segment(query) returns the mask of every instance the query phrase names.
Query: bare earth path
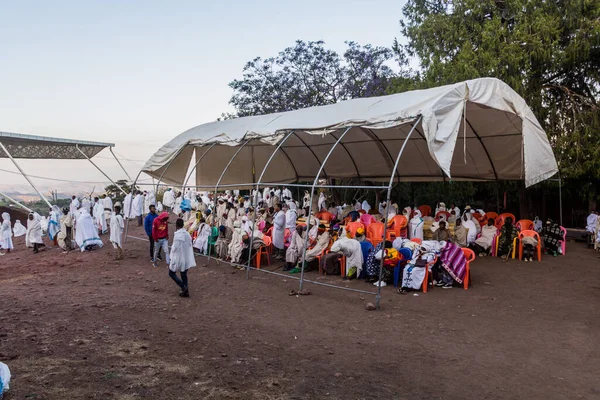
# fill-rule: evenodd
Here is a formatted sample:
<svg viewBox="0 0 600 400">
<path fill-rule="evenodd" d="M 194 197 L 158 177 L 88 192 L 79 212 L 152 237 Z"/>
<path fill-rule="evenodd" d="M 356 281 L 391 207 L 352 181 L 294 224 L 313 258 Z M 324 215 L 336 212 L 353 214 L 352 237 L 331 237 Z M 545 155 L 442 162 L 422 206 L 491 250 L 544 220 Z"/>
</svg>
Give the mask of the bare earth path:
<svg viewBox="0 0 600 400">
<path fill-rule="evenodd" d="M 182 300 L 164 265 L 153 269 L 148 260 L 147 243 L 130 239 L 125 261 L 114 261 L 113 247 L 107 246 L 95 252 L 63 254 L 54 247 L 34 256 L 19 238 L 15 242 L 18 251 L 0 258 L 0 360 L 8 364 L 14 376 L 7 399 L 463 399 L 600 399 L 600 258 L 580 244 L 570 243 L 566 257 L 545 257 L 542 263 L 504 262 L 492 258 L 477 259 L 473 266 L 473 289 L 434 290 L 426 294 L 400 296 L 389 287 L 383 289 L 382 311 L 365 311 L 365 305 L 373 297 L 307 284 L 312 296 L 287 296 L 290 289 L 297 289 L 297 281 L 251 271 L 249 279 L 227 264 L 203 266 L 206 259 L 197 258 L 198 266 L 190 272 L 191 298 Z M 339 277 L 325 277 L 324 281 L 369 290 L 374 288 L 361 281 L 343 283 Z M 141 228 L 133 231 L 142 237 Z"/>
</svg>

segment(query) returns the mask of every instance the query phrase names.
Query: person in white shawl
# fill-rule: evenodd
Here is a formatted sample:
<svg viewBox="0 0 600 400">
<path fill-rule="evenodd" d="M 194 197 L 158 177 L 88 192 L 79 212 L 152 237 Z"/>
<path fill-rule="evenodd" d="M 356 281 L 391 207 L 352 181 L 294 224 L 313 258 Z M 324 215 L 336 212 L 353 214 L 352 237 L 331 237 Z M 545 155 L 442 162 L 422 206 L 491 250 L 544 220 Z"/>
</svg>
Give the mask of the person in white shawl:
<svg viewBox="0 0 600 400">
<path fill-rule="evenodd" d="M 240 221 L 235 221 L 233 225 L 233 232 L 231 241 L 228 248 L 229 255 L 232 263 L 239 263 L 240 258 L 244 247 L 243 238 L 244 233 L 241 227 Z"/>
<path fill-rule="evenodd" d="M 297 217 L 296 204 L 292 201 L 291 201 L 287 203 L 284 203 L 285 218 L 285 227 L 286 229 L 290 229 L 290 231 L 293 231 L 296 227 L 296 222 L 298 215 Z"/>
<path fill-rule="evenodd" d="M 76 222 L 76 242 L 82 252 L 86 250 L 90 250 L 94 246 L 102 247 L 103 243 L 98 236 L 98 232 L 95 227 L 92 218 L 87 209 L 81 209 L 80 214 Z"/>
<path fill-rule="evenodd" d="M 163 202 L 162 200 L 163 205 L 169 209 L 169 211 L 173 208 L 175 203 L 175 199 L 173 189 L 169 188 L 164 192 L 163 197 Z"/>
<path fill-rule="evenodd" d="M 11 228 L 10 215 L 5 211 L 2 215 L 2 223 L 0 227 L 0 249 L 10 252 L 10 250 L 14 248 L 12 240 L 13 233 Z"/>
<path fill-rule="evenodd" d="M 242 231 L 248 234 L 251 234 L 252 231 L 249 220 L 247 216 L 243 216 L 241 222 L 241 227 Z"/>
<path fill-rule="evenodd" d="M 421 212 L 417 209 L 414 216 L 409 223 L 409 230 L 408 234 L 410 239 L 418 238 L 422 240 L 423 238 L 423 230 L 424 222 L 421 216 Z"/>
<path fill-rule="evenodd" d="M 326 210 L 326 200 L 324 192 L 320 192 L 318 200 L 318 208 L 317 212 L 319 212 L 325 208 Z"/>
<path fill-rule="evenodd" d="M 440 202 L 436 208 L 435 211 L 435 215 L 436 215 L 441 211 L 447 211 L 446 206 L 444 202 Z"/>
<path fill-rule="evenodd" d="M 39 251 L 39 247 L 43 246 L 42 233 L 42 229 L 39 214 L 35 213 L 30 213 L 28 216 L 27 226 L 26 243 L 26 247 L 33 247 L 33 252 L 36 253 Z"/>
<path fill-rule="evenodd" d="M 487 254 L 493 243 L 494 238 L 497 233 L 497 229 L 494 225 L 494 219 L 490 218 L 487 225 L 484 226 L 481 230 L 481 236 L 474 241 L 472 245 L 474 251 L 481 256 Z"/>
<path fill-rule="evenodd" d="M 131 193 L 128 193 L 125 197 L 123 201 L 123 210 L 125 219 L 133 219 L 134 217 L 132 211 L 133 198 Z"/>
<path fill-rule="evenodd" d="M 211 232 L 211 227 L 206 223 L 204 218 L 200 218 L 200 224 L 198 228 L 198 234 L 193 244 L 193 247 L 199 250 L 203 254 L 208 255 L 208 243 Z"/>
<path fill-rule="evenodd" d="M 291 200 L 293 198 L 292 193 L 287 187 L 284 187 L 283 192 L 282 190 L 282 195 L 283 199 L 289 199 Z"/>
<path fill-rule="evenodd" d="M 290 244 L 287 250 L 285 255 L 286 265 L 282 271 L 288 271 L 292 270 L 297 263 L 304 251 L 305 243 L 305 237 L 306 233 L 304 232 L 305 226 L 297 226 L 294 230 L 292 235 L 290 239 Z"/>
<path fill-rule="evenodd" d="M 285 245 L 285 230 L 286 222 L 285 213 L 280 208 L 280 204 L 275 205 L 275 215 L 273 219 L 273 224 L 272 241 L 273 245 L 277 250 L 276 259 L 282 259 L 283 257 L 282 253 L 284 249 Z"/>
<path fill-rule="evenodd" d="M 467 237 L 467 246 L 476 240 L 477 235 L 477 231 L 476 226 L 472 220 L 472 218 L 471 213 L 464 213 L 462 220 L 463 220 L 462 225 L 468 230 Z"/>
<path fill-rule="evenodd" d="M 79 208 L 84 208 L 88 210 L 88 212 L 90 212 L 91 204 L 90 199 L 86 198 L 88 197 L 83 197 L 81 203 L 81 207 Z"/>
<path fill-rule="evenodd" d="M 134 217 L 138 219 L 138 226 L 142 226 L 142 216 L 143 212 L 144 198 L 139 190 L 138 192 L 137 190 L 135 197 L 133 198 L 133 202 L 131 208 L 131 212 L 133 216 Z"/>
<path fill-rule="evenodd" d="M 108 228 L 107 223 L 105 217 L 103 201 L 96 198 L 98 200 L 95 204 L 93 210 L 93 216 L 95 225 L 100 234 L 105 234 L 108 232 Z"/>
<path fill-rule="evenodd" d="M 150 205 L 156 205 L 156 198 L 155 194 L 153 190 L 149 190 L 146 195 L 146 196 L 144 200 L 144 214 L 148 214 Z"/>
<path fill-rule="evenodd" d="M 60 219 L 63 215 L 59 207 L 55 205 L 51 208 L 48 220 L 48 235 L 52 241 L 56 242 L 57 235 L 60 230 Z"/>
<path fill-rule="evenodd" d="M 596 211 L 592 210 L 590 214 L 587 218 L 587 224 L 586 228 L 587 232 L 592 233 L 594 233 L 596 229 L 598 219 L 598 215 Z"/>
<path fill-rule="evenodd" d="M 122 216 L 120 213 L 121 210 L 119 205 L 114 207 L 114 212 L 112 212 L 110 222 L 110 240 L 114 247 L 117 251 L 116 259 L 121 260 L 123 256 L 122 243 L 122 239 L 124 228 L 124 221 Z"/>
<path fill-rule="evenodd" d="M 73 195 L 72 198 L 72 200 L 70 204 L 70 212 L 73 217 L 76 217 L 77 213 L 77 209 L 78 210 L 80 206 L 80 202 L 79 201 L 75 195 Z"/>
<path fill-rule="evenodd" d="M 317 241 L 314 247 L 311 248 L 306 251 L 306 256 L 305 260 L 308 262 L 312 261 L 325 250 L 326 250 L 329 245 L 330 240 L 330 236 L 329 232 L 325 230 L 325 225 L 318 226 L 318 231 L 324 231 L 317 237 Z"/>
<path fill-rule="evenodd" d="M 16 220 L 14 225 L 13 230 L 14 237 L 19 237 L 24 235 L 27 233 L 27 229 L 25 227 L 20 221 L 21 220 Z"/>
<path fill-rule="evenodd" d="M 345 235 L 335 242 L 334 242 L 331 248 L 331 253 L 342 253 L 346 258 L 346 265 L 345 276 L 348 276 L 349 271 L 352 267 L 356 267 L 357 271 L 356 276 L 360 276 L 361 272 L 363 268 L 363 257 L 360 242 L 354 239 L 350 239 Z"/>
<path fill-rule="evenodd" d="M 169 275 L 173 280 L 181 289 L 180 297 L 189 297 L 189 293 L 187 272 L 191 268 L 196 266 L 193 250 L 191 235 L 184 229 L 184 221 L 180 217 L 176 222 L 176 231 L 174 234 L 173 241 L 170 252 Z M 180 272 L 181 279 L 177 276 L 177 272 Z"/>
<path fill-rule="evenodd" d="M 362 203 L 362 209 L 368 214 L 371 209 L 371 207 L 367 201 L 368 200 L 364 200 Z"/>
</svg>

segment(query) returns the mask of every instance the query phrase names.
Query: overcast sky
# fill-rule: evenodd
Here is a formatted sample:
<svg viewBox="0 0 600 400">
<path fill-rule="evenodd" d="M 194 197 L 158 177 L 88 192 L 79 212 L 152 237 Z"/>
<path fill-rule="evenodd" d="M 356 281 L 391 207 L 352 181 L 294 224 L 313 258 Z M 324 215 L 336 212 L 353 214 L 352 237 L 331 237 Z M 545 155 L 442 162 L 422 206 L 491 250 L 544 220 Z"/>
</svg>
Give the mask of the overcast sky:
<svg viewBox="0 0 600 400">
<path fill-rule="evenodd" d="M 266 57 L 273 56 L 296 40 L 323 40 L 333 49 L 343 52 L 346 40 L 389 47 L 398 35 L 403 0 L 305 0 L 300 2 L 279 0 L 227 1 L 77 0 L 0 1 L 0 131 L 114 142 L 117 153 L 132 161 L 124 162 L 131 174 L 136 174 L 143 163 L 157 148 L 178 134 L 196 125 L 215 120 L 222 112 L 231 111 L 228 101 L 232 93 L 227 83 L 240 76 L 244 64 L 256 56 Z M 91 181 L 105 180 L 85 161 L 38 161 L 23 160 L 21 166 L 30 174 Z M 125 177 L 118 166 L 103 152 L 97 161 L 115 178 Z M 22 177 L 0 171 L 1 184 L 24 184 Z M 17 171 L 8 160 L 0 160 L 0 168 Z"/>
</svg>

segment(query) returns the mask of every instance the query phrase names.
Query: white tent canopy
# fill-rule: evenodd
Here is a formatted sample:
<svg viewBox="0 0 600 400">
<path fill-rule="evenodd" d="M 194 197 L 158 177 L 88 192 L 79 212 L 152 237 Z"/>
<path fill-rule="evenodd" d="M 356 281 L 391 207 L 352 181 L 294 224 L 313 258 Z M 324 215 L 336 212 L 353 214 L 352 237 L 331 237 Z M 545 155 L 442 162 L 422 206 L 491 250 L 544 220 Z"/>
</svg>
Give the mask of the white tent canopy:
<svg viewBox="0 0 600 400">
<path fill-rule="evenodd" d="M 196 186 L 215 186 L 227 165 L 230 165 L 219 184 L 255 183 L 275 148 L 281 144 L 263 178 L 263 183 L 313 180 L 326 156 L 341 135 L 345 134 L 324 167 L 322 178 L 359 178 L 364 181 L 389 181 L 398 152 L 417 118 L 422 117 L 408 142 L 399 164 L 395 179 L 403 181 L 468 180 L 524 180 L 528 187 L 558 173 L 557 164 L 546 134 L 523 98 L 502 81 L 492 78 L 482 78 L 441 87 L 372 98 L 356 99 L 326 106 L 314 107 L 288 112 L 240 118 L 203 124 L 180 134 L 157 151 L 146 163 L 142 171 L 169 184 L 183 185 L 194 151 L 197 159 Z"/>
</svg>

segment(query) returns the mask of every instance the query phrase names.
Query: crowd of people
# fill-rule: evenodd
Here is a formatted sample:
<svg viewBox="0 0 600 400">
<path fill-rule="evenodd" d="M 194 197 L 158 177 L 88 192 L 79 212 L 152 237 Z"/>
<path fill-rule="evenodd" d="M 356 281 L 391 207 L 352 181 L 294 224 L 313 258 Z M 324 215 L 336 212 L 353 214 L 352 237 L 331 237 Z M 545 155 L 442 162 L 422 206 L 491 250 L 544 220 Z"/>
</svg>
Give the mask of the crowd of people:
<svg viewBox="0 0 600 400">
<path fill-rule="evenodd" d="M 69 208 L 51 207 L 47 219 L 36 213 L 29 214 L 26 228 L 18 221 L 11 227 L 10 216 L 4 213 L 0 231 L 0 248 L 8 252 L 13 249 L 12 236 L 26 235 L 26 244 L 36 253 L 44 247 L 43 235 L 66 252 L 76 248 L 86 252 L 103 246 L 102 235 L 108 235 L 119 260 L 123 257 L 122 242 L 126 219 L 143 226 L 149 242 L 149 255 L 152 265 L 157 266 L 164 260 L 169 267 L 171 277 L 181 289 L 181 296 L 188 296 L 187 270 L 195 265 L 193 253 L 213 256 L 240 268 L 252 261 L 259 250 L 266 249 L 280 262 L 284 271 L 291 273 L 314 269 L 326 274 L 340 274 L 347 279 L 364 279 L 379 287 L 392 283 L 395 269 L 401 292 L 422 287 L 427 267 L 433 278 L 428 284 L 449 288 L 464 282 L 466 258 L 462 249 L 469 248 L 481 257 L 493 253 L 506 258 L 511 255 L 519 230 L 528 229 L 521 226 L 510 216 L 501 218 L 496 214 L 467 206 L 462 210 L 452 203 L 449 208 L 441 201 L 433 210 L 427 206 L 400 209 L 397 204 L 380 203 L 374 208 L 366 201 L 337 205 L 322 192 L 312 200 L 307 190 L 302 198 L 294 199 L 289 188 L 268 188 L 243 195 L 238 191 L 226 191 L 215 197 L 209 192 L 198 193 L 192 189 L 178 191 L 168 188 L 159 202 L 153 191 L 136 191 L 127 195 L 121 204 L 104 195 L 90 199 L 73 197 Z M 550 220 L 545 226 L 537 217 L 531 224 L 540 236 L 526 236 L 521 240 L 524 261 L 533 261 L 539 237 L 550 254 L 561 254 L 562 229 Z M 169 247 L 169 218 L 173 213 L 176 217 L 176 233 Z M 595 213 L 587 220 L 596 224 L 598 219 Z M 384 225 L 386 211 L 388 226 Z"/>
</svg>

